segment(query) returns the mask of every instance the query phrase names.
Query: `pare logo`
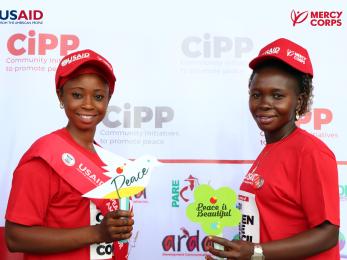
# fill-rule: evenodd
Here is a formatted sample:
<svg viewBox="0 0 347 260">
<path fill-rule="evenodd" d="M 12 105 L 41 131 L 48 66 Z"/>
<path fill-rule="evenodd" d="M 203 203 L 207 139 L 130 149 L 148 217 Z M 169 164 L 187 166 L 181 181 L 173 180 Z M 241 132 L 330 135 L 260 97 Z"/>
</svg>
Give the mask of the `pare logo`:
<svg viewBox="0 0 347 260">
<path fill-rule="evenodd" d="M 293 27 L 306 21 L 309 21 L 310 26 L 317 27 L 323 27 L 342 26 L 342 17 L 343 11 L 325 11 L 327 10 L 321 11 L 295 11 L 294 8 L 291 12 L 291 18 Z"/>
<path fill-rule="evenodd" d="M 123 107 L 115 106 L 109 106 L 107 113 L 103 121 L 104 125 L 110 128 L 115 128 L 119 127 L 128 128 L 141 128 L 145 124 L 152 124 L 156 128 L 163 128 L 163 125 L 170 122 L 174 119 L 174 109 L 168 106 L 157 106 L 153 108 L 145 106 L 136 106 L 132 107 L 130 103 L 125 103 Z"/>
<path fill-rule="evenodd" d="M 27 21 L 25 22 L 32 21 L 39 21 L 43 19 L 43 12 L 40 10 L 0 10 L 0 21 L 13 21 L 11 22 L 18 21 Z"/>
<path fill-rule="evenodd" d="M 187 37 L 183 40 L 181 45 L 181 49 L 184 55 L 190 58 L 220 58 L 224 55 L 231 54 L 236 58 L 241 58 L 245 53 L 249 53 L 253 48 L 253 42 L 250 38 L 244 37 L 238 37 L 232 38 L 224 36 L 213 36 L 207 33 L 202 36 L 191 36 Z"/>
<path fill-rule="evenodd" d="M 188 202 L 193 195 L 194 190 L 199 184 L 198 178 L 193 177 L 195 176 L 189 175 L 184 181 L 183 185 L 181 187 L 180 184 L 180 180 L 172 180 L 172 186 L 171 191 L 172 199 L 171 203 L 173 204 L 170 206 L 178 208 L 180 205 L 180 201 L 182 200 L 186 203 Z"/>
<path fill-rule="evenodd" d="M 296 122 L 297 126 L 299 126 L 313 122 L 313 126 L 314 130 L 321 130 L 323 126 L 331 123 L 333 119 L 333 114 L 331 110 L 326 108 L 316 108 L 311 112 L 307 113 Z"/>
<path fill-rule="evenodd" d="M 18 33 L 11 35 L 7 41 L 7 48 L 10 54 L 17 56 L 24 55 L 45 55 L 49 52 L 59 50 L 61 56 L 64 56 L 68 54 L 68 52 L 75 50 L 79 47 L 80 41 L 77 35 L 69 34 L 65 34 L 57 35 L 46 33 L 36 33 L 35 30 L 29 30 L 28 34 Z"/>
</svg>

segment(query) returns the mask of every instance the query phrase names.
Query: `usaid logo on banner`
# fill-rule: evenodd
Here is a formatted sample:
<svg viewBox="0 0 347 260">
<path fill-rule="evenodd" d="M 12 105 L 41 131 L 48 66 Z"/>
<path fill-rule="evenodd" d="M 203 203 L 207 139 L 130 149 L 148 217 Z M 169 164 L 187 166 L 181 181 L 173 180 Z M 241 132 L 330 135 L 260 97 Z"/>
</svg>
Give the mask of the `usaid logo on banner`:
<svg viewBox="0 0 347 260">
<path fill-rule="evenodd" d="M 342 17 L 343 11 L 325 11 L 327 10 L 321 11 L 295 11 L 294 8 L 291 12 L 291 18 L 294 28 L 297 24 L 301 24 L 307 21 L 309 22 L 310 26 L 317 27 L 323 27 L 342 26 Z"/>
<path fill-rule="evenodd" d="M 63 161 L 65 165 L 70 166 L 76 165 L 75 164 L 75 159 L 71 154 L 67 153 L 63 153 L 62 156 L 62 161 Z"/>
<path fill-rule="evenodd" d="M 43 12 L 40 10 L 0 10 L 0 24 L 43 24 Z"/>
</svg>

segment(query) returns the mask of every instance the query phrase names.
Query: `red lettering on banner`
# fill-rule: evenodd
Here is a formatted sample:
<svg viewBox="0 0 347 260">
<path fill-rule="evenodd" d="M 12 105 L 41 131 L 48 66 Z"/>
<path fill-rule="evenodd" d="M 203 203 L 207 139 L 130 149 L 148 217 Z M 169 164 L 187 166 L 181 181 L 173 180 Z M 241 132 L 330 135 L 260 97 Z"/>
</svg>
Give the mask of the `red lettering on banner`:
<svg viewBox="0 0 347 260">
<path fill-rule="evenodd" d="M 25 54 L 27 52 L 28 55 L 36 55 L 34 54 L 42 55 L 46 55 L 47 51 L 51 51 L 57 48 L 61 49 L 60 50 L 60 55 L 63 56 L 67 55 L 69 51 L 77 49 L 80 43 L 79 38 L 75 35 L 64 34 L 59 36 L 52 34 L 43 33 L 39 34 L 37 38 L 35 38 L 35 34 L 36 34 L 34 30 L 30 30 L 27 37 L 25 34 L 15 34 L 10 37 L 7 42 L 7 48 L 9 52 L 13 55 L 18 56 Z"/>
<path fill-rule="evenodd" d="M 7 48 L 10 53 L 17 56 L 21 55 L 25 53 L 25 49 L 23 47 L 21 48 L 17 48 L 15 47 L 15 43 L 17 40 L 24 41 L 26 38 L 27 37 L 23 34 L 14 34 L 8 39 L 7 44 Z"/>
<path fill-rule="evenodd" d="M 55 49 L 58 45 L 58 40 L 56 36 L 51 34 L 40 34 L 39 41 L 39 55 L 46 55 L 46 51 Z"/>
<path fill-rule="evenodd" d="M 26 10 L 21 10 L 18 15 L 17 18 L 17 20 L 39 20 L 43 18 L 43 12 L 39 10 L 32 10 L 24 11 Z"/>
<path fill-rule="evenodd" d="M 18 17 L 18 21 L 19 20 L 23 19 L 28 20 L 28 18 L 24 10 L 23 10 L 19 13 Z M 29 19 L 31 19 L 30 17 Z"/>
<path fill-rule="evenodd" d="M 324 11 L 317 11 L 315 12 L 311 12 L 311 18 L 328 19 L 332 18 L 333 19 L 341 18 L 339 17 L 342 15 L 342 11 L 330 11 L 332 12 Z"/>
<path fill-rule="evenodd" d="M 63 56 L 67 55 L 70 50 L 74 50 L 78 48 L 79 46 L 79 38 L 75 35 L 61 35 L 60 42 L 60 55 Z"/>
<path fill-rule="evenodd" d="M 304 115 L 306 116 L 301 117 L 297 122 L 296 124 L 299 126 L 303 124 L 307 124 L 311 121 L 312 117 L 312 113 L 313 114 L 313 118 L 314 130 L 321 130 L 322 126 L 323 125 L 328 124 L 332 121 L 333 117 L 333 115 L 332 111 L 326 108 L 315 108 L 317 109 L 313 109 L 313 112 L 309 112 Z"/>
<path fill-rule="evenodd" d="M 33 19 L 35 20 L 39 20 L 43 18 L 43 12 L 39 10 L 33 10 Z"/>
<path fill-rule="evenodd" d="M 317 130 L 321 130 L 321 126 L 324 124 L 327 124 L 331 122 L 333 118 L 332 112 L 328 109 L 319 109 L 319 108 L 314 110 L 314 129 Z"/>
<path fill-rule="evenodd" d="M 342 21 L 341 17 L 343 13 L 343 11 L 310 11 L 312 12 L 305 11 L 303 12 L 292 10 L 291 15 L 291 19 L 293 22 L 293 26 L 300 23 L 304 22 L 308 16 L 309 13 L 310 15 L 310 25 L 316 27 L 328 26 L 329 27 L 336 26 L 340 26 L 342 25 Z"/>
</svg>

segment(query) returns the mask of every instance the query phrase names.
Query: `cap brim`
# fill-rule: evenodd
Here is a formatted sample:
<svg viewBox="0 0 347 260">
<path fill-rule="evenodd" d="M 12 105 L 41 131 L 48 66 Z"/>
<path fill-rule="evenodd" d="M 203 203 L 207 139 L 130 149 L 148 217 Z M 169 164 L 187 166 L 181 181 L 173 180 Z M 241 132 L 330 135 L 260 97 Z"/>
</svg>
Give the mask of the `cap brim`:
<svg viewBox="0 0 347 260">
<path fill-rule="evenodd" d="M 90 64 L 95 66 L 99 68 L 106 73 L 108 78 L 112 79 L 114 82 L 116 79 L 113 73 L 113 72 L 110 71 L 109 67 L 104 64 L 104 63 L 99 61 L 99 60 L 94 59 L 86 62 L 81 63 L 74 67 L 70 70 L 68 70 L 61 74 L 60 77 L 65 77 L 69 75 L 75 71 L 82 66 Z"/>
<path fill-rule="evenodd" d="M 298 68 L 296 67 L 292 64 L 287 61 L 280 58 L 276 55 L 274 55 L 268 54 L 270 55 L 259 56 L 255 58 L 249 63 L 249 67 L 253 70 L 257 68 L 258 65 L 266 61 L 271 60 L 277 60 L 282 62 L 292 68 L 296 70 L 305 74 L 307 74 L 313 77 L 313 73 L 311 72 L 306 71 L 303 69 Z"/>
<path fill-rule="evenodd" d="M 265 61 L 270 60 L 277 60 L 281 61 L 286 64 L 290 66 L 292 66 L 293 65 L 289 64 L 283 60 L 279 58 L 275 55 L 265 55 L 263 56 L 259 56 L 255 58 L 249 63 L 249 67 L 254 70 L 257 66 Z"/>
<path fill-rule="evenodd" d="M 107 65 L 100 61 L 96 59 L 92 59 L 85 62 L 82 62 L 78 64 L 70 69 L 59 75 L 59 79 L 56 83 L 58 86 L 61 79 L 70 75 L 82 66 L 87 65 L 92 65 L 100 69 L 104 74 L 104 76 L 109 83 L 110 85 L 111 94 L 113 94 L 115 84 L 116 80 L 114 74 Z"/>
</svg>

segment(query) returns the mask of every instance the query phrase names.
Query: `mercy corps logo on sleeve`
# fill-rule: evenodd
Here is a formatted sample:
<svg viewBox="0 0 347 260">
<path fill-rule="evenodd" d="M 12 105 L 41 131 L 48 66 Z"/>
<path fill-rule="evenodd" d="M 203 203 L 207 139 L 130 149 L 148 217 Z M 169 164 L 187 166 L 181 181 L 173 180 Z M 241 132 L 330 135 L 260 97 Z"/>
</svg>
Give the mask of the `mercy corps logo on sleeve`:
<svg viewBox="0 0 347 260">
<path fill-rule="evenodd" d="M 43 24 L 43 12 L 40 10 L 0 10 L 0 24 Z"/>
<path fill-rule="evenodd" d="M 291 18 L 294 27 L 298 24 L 304 23 L 305 21 L 309 21 L 310 26 L 317 27 L 323 27 L 342 26 L 342 17 L 343 11 L 328 11 L 324 10 L 318 11 L 297 11 L 293 9 L 291 12 Z"/>
</svg>

